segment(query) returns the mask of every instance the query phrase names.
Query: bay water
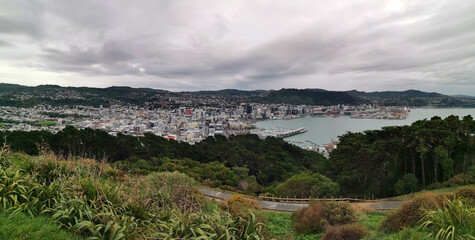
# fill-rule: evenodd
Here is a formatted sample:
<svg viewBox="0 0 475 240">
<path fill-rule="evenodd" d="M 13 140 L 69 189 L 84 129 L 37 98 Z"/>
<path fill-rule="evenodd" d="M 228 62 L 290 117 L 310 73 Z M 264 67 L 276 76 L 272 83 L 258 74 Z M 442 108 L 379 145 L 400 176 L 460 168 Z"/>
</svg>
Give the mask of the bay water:
<svg viewBox="0 0 475 240">
<path fill-rule="evenodd" d="M 337 141 L 339 136 L 347 132 L 361 132 L 367 130 L 378 130 L 385 126 L 398 126 L 409 125 L 418 120 L 429 119 L 436 115 L 445 118 L 451 115 L 455 115 L 461 118 L 466 115 L 470 115 L 475 118 L 475 108 L 440 108 L 436 109 L 424 108 L 418 108 L 416 109 L 411 109 L 407 118 L 402 120 L 374 119 L 355 119 L 347 116 L 333 117 L 312 117 L 308 116 L 300 118 L 287 120 L 266 120 L 255 123 L 258 128 L 263 128 L 268 129 L 275 127 L 294 129 L 303 127 L 307 128 L 307 132 L 286 138 L 284 140 L 302 147 L 312 146 L 312 143 L 320 145 L 328 144 L 333 140 Z"/>
</svg>

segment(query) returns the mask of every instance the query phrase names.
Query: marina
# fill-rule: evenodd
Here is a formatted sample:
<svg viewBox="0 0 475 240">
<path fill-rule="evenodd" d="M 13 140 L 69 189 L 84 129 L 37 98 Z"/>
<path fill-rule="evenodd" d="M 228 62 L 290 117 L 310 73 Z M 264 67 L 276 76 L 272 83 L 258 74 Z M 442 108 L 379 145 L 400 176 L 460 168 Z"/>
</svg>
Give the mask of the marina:
<svg viewBox="0 0 475 240">
<path fill-rule="evenodd" d="M 279 138 L 285 138 L 300 134 L 307 132 L 307 130 L 303 127 L 302 127 L 295 129 L 282 128 L 278 127 L 273 127 L 268 130 L 264 129 L 255 129 L 251 130 L 252 135 L 253 134 L 257 134 L 262 138 L 270 137 L 268 136 Z"/>
<path fill-rule="evenodd" d="M 435 116 L 445 118 L 451 115 L 456 115 L 461 118 L 467 115 L 475 116 L 475 108 L 416 108 L 401 114 L 400 120 L 393 120 L 389 117 L 383 118 L 377 118 L 373 116 L 369 116 L 360 118 L 356 118 L 348 116 L 335 117 L 305 117 L 289 120 L 271 120 L 259 121 L 254 125 L 260 129 L 270 129 L 280 128 L 293 129 L 303 127 L 307 132 L 291 136 L 285 138 L 285 141 L 299 146 L 306 149 L 319 149 L 323 150 L 322 146 L 328 146 L 329 143 L 338 141 L 338 137 L 348 132 L 362 132 L 366 130 L 377 130 L 387 126 L 398 126 L 409 125 L 418 120 L 429 119 Z M 260 131 L 265 132 L 265 130 Z"/>
</svg>

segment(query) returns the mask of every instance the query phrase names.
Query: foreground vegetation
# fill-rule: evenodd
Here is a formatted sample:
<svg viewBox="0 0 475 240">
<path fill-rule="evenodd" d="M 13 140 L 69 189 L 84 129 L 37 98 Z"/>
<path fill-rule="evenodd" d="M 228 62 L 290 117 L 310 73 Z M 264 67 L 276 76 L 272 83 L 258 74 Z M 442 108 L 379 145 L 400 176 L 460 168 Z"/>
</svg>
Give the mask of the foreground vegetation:
<svg viewBox="0 0 475 240">
<path fill-rule="evenodd" d="M 55 134 L 43 131 L 39 132 L 0 132 L 0 138 L 5 137 L 12 151 L 24 152 L 31 155 L 39 155 L 38 145 L 47 146 L 57 155 L 65 157 L 74 156 L 98 159 L 104 158 L 113 163 L 119 168 L 133 174 L 146 174 L 157 171 L 179 171 L 185 173 L 199 181 L 206 182 L 207 186 L 218 187 L 225 185 L 251 193 L 261 192 L 262 188 L 281 182 L 294 175 L 306 171 L 318 171 L 325 168 L 329 161 L 318 153 L 304 150 L 277 138 L 269 138 L 262 140 L 256 135 L 235 136 L 227 139 L 223 136 L 211 137 L 200 143 L 195 145 L 170 140 L 151 134 L 147 134 L 143 137 L 137 137 L 126 135 L 111 136 L 105 131 L 88 129 L 80 130 L 69 127 Z"/>
<path fill-rule="evenodd" d="M 84 238 L 77 236 L 72 233 L 62 229 L 60 225 L 54 222 L 46 216 L 31 217 L 23 213 L 19 213 L 12 216 L 5 214 L 0 215 L 0 239 L 16 239 L 47 240 L 67 239 L 76 240 L 80 240 Z"/>
<path fill-rule="evenodd" d="M 296 214 L 262 212 L 257 203 L 240 195 L 236 195 L 224 203 L 217 203 L 205 201 L 197 188 L 199 183 L 181 172 L 158 172 L 145 175 L 129 174 L 106 163 L 99 163 L 92 159 L 78 158 L 61 158 L 50 152 L 44 152 L 37 156 L 9 152 L 4 149 L 0 153 L 0 218 L 9 218 L 9 221 L 0 221 L 0 237 L 9 236 L 1 239 L 27 238 L 32 239 L 170 239 L 180 238 L 201 239 L 371 239 L 408 239 L 407 236 L 416 237 L 436 236 L 443 229 L 445 234 L 453 234 L 460 239 L 472 239 L 475 229 L 474 220 L 475 187 L 456 188 L 454 193 L 428 194 L 420 195 L 397 211 L 389 214 L 369 211 L 354 211 L 348 203 L 316 203 Z"/>
<path fill-rule="evenodd" d="M 277 239 L 353 239 L 376 240 L 437 239 L 474 239 L 475 233 L 475 186 L 458 187 L 451 192 L 440 193 L 428 192 L 417 196 L 403 205 L 400 209 L 392 211 L 375 211 L 368 209 L 351 210 L 346 203 L 332 203 L 328 204 L 314 203 L 309 207 L 294 215 L 286 213 L 267 213 L 268 227 L 271 236 Z"/>
<path fill-rule="evenodd" d="M 28 236 L 31 225 L 43 221 L 45 216 L 72 233 L 82 237 L 98 239 L 160 239 L 183 238 L 224 239 L 262 239 L 265 233 L 263 225 L 257 221 L 255 215 L 236 207 L 234 211 L 208 207 L 197 188 L 197 182 L 183 173 L 173 172 L 154 173 L 147 176 L 129 175 L 105 163 L 97 163 L 91 159 L 60 159 L 50 152 L 34 157 L 23 154 L 0 151 L 0 212 L 5 216 L 11 216 L 13 220 L 26 218 L 30 219 L 16 229 L 3 225 L 0 234 Z M 54 227 L 46 230 L 54 234 L 65 234 Z M 58 238 L 67 239 L 71 237 L 58 235 Z M 41 237 L 42 233 L 30 232 Z"/>
</svg>

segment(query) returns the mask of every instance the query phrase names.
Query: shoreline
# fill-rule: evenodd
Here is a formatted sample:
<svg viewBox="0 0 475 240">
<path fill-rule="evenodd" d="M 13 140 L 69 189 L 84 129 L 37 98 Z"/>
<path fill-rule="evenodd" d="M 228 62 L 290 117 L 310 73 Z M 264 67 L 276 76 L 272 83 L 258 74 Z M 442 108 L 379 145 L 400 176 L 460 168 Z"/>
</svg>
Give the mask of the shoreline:
<svg viewBox="0 0 475 240">
<path fill-rule="evenodd" d="M 308 115 L 292 119 L 268 119 L 255 121 L 251 124 L 257 128 L 264 129 L 268 129 L 275 127 L 294 129 L 302 127 L 306 128 L 308 132 L 291 137 L 285 138 L 285 141 L 301 147 L 308 147 L 307 140 L 321 145 L 327 144 L 334 140 L 338 140 L 338 137 L 348 132 L 363 132 L 366 130 L 379 130 L 384 127 L 409 125 L 418 120 L 429 119 L 435 116 L 439 116 L 443 119 L 451 115 L 457 115 L 460 119 L 465 116 L 470 115 L 475 118 L 475 108 L 410 108 L 411 111 L 406 119 L 350 118 L 349 116 L 331 117 L 317 117 Z M 303 144 L 295 144 L 291 142 L 300 142 Z M 282 121 L 284 120 L 296 120 L 294 121 Z M 389 120 L 398 120 L 396 121 L 387 121 Z"/>
</svg>

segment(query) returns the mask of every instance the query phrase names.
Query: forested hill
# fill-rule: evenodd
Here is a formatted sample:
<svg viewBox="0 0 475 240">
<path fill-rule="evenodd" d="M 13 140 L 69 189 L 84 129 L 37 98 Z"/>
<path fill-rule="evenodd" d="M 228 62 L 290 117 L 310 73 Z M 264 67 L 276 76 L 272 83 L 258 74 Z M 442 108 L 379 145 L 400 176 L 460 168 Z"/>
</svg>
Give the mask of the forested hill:
<svg viewBox="0 0 475 240">
<path fill-rule="evenodd" d="M 443 95 L 439 93 L 431 92 L 425 92 L 416 90 L 396 91 L 392 91 L 370 92 L 366 92 L 354 90 L 353 90 L 345 92 L 352 96 L 357 97 L 363 97 L 384 98 L 404 97 L 421 98 L 432 98 L 441 97 L 445 95 Z"/>
<path fill-rule="evenodd" d="M 143 137 L 135 137 L 128 135 L 111 136 L 105 131 L 88 129 L 80 130 L 69 127 L 56 134 L 45 132 L 0 132 L 0 138 L 7 137 L 7 142 L 12 150 L 34 155 L 39 153 L 38 146 L 44 146 L 63 156 L 78 156 L 99 159 L 103 158 L 110 162 L 119 163 L 124 169 L 137 171 L 178 170 L 185 168 L 195 168 L 200 171 L 210 171 L 201 173 L 204 178 L 216 179 L 228 185 L 236 185 L 231 169 L 254 178 L 260 184 L 264 186 L 283 181 L 295 174 L 304 171 L 316 171 L 323 170 L 328 160 L 318 153 L 304 150 L 288 143 L 281 139 L 270 137 L 263 140 L 256 135 L 233 136 L 228 139 L 222 136 L 210 137 L 198 144 L 192 145 L 167 139 L 151 134 L 147 134 Z"/>
<path fill-rule="evenodd" d="M 220 104 L 225 103 L 232 105 L 240 104 L 242 102 L 252 102 L 305 105 L 336 105 L 341 104 L 354 105 L 368 103 L 390 106 L 410 106 L 419 107 L 423 106 L 446 107 L 475 107 L 475 98 L 468 96 L 449 96 L 437 93 L 424 92 L 416 90 L 379 92 L 343 91 L 329 91 L 321 89 L 292 89 L 270 90 L 248 90 L 228 89 L 213 91 L 179 92 L 172 92 L 164 90 L 147 88 L 135 88 L 123 86 L 117 86 L 105 88 L 75 87 L 63 87 L 55 85 L 42 85 L 34 87 L 0 83 L 0 106 L 30 107 L 40 104 L 46 104 L 54 106 L 72 105 L 99 106 L 108 106 L 112 104 L 134 105 L 152 107 L 160 107 L 162 102 L 175 98 L 178 104 L 170 103 L 169 106 L 182 106 L 183 102 L 189 102 L 191 106 L 199 106 L 209 104 L 213 98 L 222 100 Z"/>
<path fill-rule="evenodd" d="M 300 105 L 336 105 L 341 104 L 350 105 L 354 105 L 365 102 L 344 92 L 330 91 L 323 90 L 319 89 L 281 89 L 281 90 L 269 92 L 266 96 L 259 99 L 264 102 L 275 103 L 282 103 Z"/>
<path fill-rule="evenodd" d="M 380 130 L 375 130 L 356 133 L 347 133 L 339 138 L 338 148 L 330 154 L 331 166 L 328 175 L 340 185 L 343 194 L 374 194 L 378 196 L 393 196 L 399 194 L 403 194 L 427 188 L 434 188 L 447 187 L 475 183 L 475 122 L 470 115 L 462 118 L 450 116 L 445 119 L 434 117 L 430 120 L 419 120 L 409 126 L 393 127 L 386 127 Z"/>
<path fill-rule="evenodd" d="M 123 86 L 116 86 L 105 88 L 77 87 L 63 87 L 56 85 L 41 85 L 34 87 L 30 87 L 14 84 L 8 84 L 0 83 L 0 106 L 28 107 L 32 107 L 38 104 L 46 104 L 54 106 L 77 105 L 93 106 L 97 107 L 101 105 L 106 106 L 117 103 L 124 104 L 143 105 L 147 102 L 154 101 L 157 95 L 166 94 L 168 91 L 156 89 L 144 88 L 134 88 Z"/>
<path fill-rule="evenodd" d="M 234 89 L 222 89 L 224 90 L 211 91 L 207 91 L 187 92 L 183 92 L 186 93 L 198 95 L 202 95 L 221 96 L 227 97 L 230 96 L 254 96 L 267 92 L 264 90 L 258 90 L 250 91 Z"/>
<path fill-rule="evenodd" d="M 347 91 L 348 94 L 356 98 L 366 99 L 376 103 L 380 105 L 393 106 L 406 106 L 421 107 L 425 106 L 442 107 L 475 107 L 475 98 L 471 98 L 470 96 L 449 96 L 438 93 L 432 92 L 425 92 L 416 90 L 398 91 L 367 92 L 353 90 L 351 91 Z"/>
</svg>

